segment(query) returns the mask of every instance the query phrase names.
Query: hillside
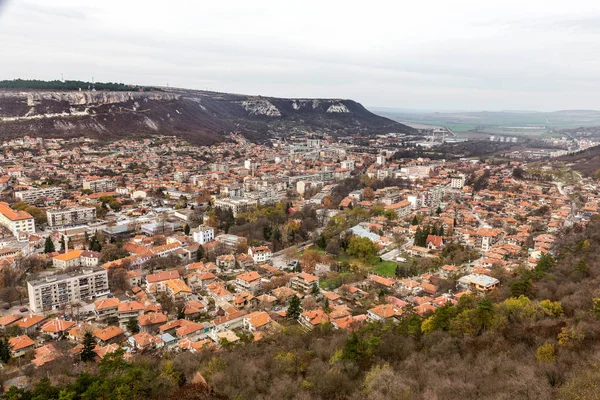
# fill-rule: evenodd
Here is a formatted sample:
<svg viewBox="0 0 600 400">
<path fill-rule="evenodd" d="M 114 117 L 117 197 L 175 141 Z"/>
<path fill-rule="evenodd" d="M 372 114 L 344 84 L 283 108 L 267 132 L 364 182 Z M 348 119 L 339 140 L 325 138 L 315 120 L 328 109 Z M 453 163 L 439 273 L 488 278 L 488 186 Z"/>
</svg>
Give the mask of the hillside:
<svg viewBox="0 0 600 400">
<path fill-rule="evenodd" d="M 583 151 L 557 158 L 557 160 L 563 162 L 572 169 L 577 171 L 587 177 L 593 176 L 596 171 L 600 169 L 600 147 L 593 147 Z"/>
<path fill-rule="evenodd" d="M 340 399 L 548 399 L 598 399 L 600 380 L 599 356 L 600 304 L 598 289 L 600 282 L 600 219 L 594 217 L 587 227 L 576 226 L 563 231 L 553 250 L 557 257 L 543 256 L 533 270 L 520 269 L 509 275 L 497 270 L 502 287 L 483 298 L 464 294 L 456 305 L 448 303 L 424 318 L 410 312 L 396 324 L 369 323 L 350 332 L 335 329 L 327 323 L 309 332 L 290 325 L 279 335 L 254 343 L 250 335 L 237 344 L 228 343 L 220 352 L 207 348 L 197 353 L 187 352 L 161 359 L 142 353 L 125 362 L 122 350 L 107 356 L 97 365 L 74 364 L 68 359 L 34 370 L 32 378 L 38 381 L 32 391 L 11 388 L 4 399 L 87 399 L 96 398 L 159 399 Z M 48 377 L 59 384 L 54 387 Z"/>
<path fill-rule="evenodd" d="M 417 133 L 414 129 L 372 113 L 355 101 L 336 99 L 289 99 L 239 95 L 178 89 L 167 89 L 143 91 L 66 91 L 10 89 L 0 89 L 0 140 L 28 135 L 47 137 L 72 137 L 84 135 L 101 139 L 115 139 L 127 136 L 145 136 L 155 134 L 176 135 L 187 139 L 196 144 L 207 145 L 223 140 L 219 133 L 240 132 L 253 141 L 264 141 L 273 135 L 312 132 L 336 135 L 368 135 L 393 132 L 406 133 Z"/>
</svg>

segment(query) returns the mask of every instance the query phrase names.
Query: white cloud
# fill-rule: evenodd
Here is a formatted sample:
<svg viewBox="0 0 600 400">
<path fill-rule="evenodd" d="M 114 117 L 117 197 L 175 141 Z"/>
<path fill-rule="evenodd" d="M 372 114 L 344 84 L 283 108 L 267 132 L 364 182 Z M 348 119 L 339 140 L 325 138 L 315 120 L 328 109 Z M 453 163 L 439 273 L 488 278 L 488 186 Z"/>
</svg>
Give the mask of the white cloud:
<svg viewBox="0 0 600 400">
<path fill-rule="evenodd" d="M 311 0 L 292 2 L 270 0 L 202 2 L 196 1 L 104 0 L 85 7 L 80 0 L 12 0 L 0 8 L 0 77 L 6 79 L 15 77 L 53 79 L 64 73 L 66 78 L 124 82 L 140 84 L 175 86 L 287 97 L 335 97 L 352 98 L 366 105 L 410 108 L 445 109 L 537 109 L 598 108 L 598 87 L 600 80 L 600 5 L 593 1 L 579 1 L 577 5 L 562 1 L 427 1 L 419 2 Z"/>
</svg>

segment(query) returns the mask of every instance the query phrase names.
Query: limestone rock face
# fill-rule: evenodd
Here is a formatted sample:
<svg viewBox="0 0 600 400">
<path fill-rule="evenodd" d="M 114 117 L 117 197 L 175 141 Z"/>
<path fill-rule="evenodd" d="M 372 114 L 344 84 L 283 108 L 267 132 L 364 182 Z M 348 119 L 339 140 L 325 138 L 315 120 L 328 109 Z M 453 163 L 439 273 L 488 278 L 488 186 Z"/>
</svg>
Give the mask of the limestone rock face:
<svg viewBox="0 0 600 400">
<path fill-rule="evenodd" d="M 283 134 L 311 132 L 333 135 L 369 135 L 393 132 L 415 134 L 414 129 L 369 112 L 358 102 L 341 99 L 292 99 L 251 96 L 169 88 L 160 90 L 142 91 L 92 91 L 10 90 L 0 89 L 0 140 L 27 135 L 50 137 L 63 137 L 88 136 L 109 140 L 125 137 L 163 134 L 183 137 L 196 144 L 207 145 L 224 140 L 224 133 L 241 133 L 251 140 L 259 142 Z"/>
</svg>

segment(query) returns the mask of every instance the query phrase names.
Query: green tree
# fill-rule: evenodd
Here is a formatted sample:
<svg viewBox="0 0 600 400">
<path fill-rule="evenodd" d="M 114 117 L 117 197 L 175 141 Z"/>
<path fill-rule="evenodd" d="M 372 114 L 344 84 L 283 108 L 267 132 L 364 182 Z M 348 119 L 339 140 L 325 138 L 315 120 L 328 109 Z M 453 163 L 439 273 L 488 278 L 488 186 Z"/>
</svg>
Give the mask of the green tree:
<svg viewBox="0 0 600 400">
<path fill-rule="evenodd" d="M 439 216 L 442 212 L 441 206 L 438 206 L 437 211 L 436 209 L 436 214 Z"/>
<path fill-rule="evenodd" d="M 202 261 L 204 258 L 205 254 L 204 249 L 202 245 L 199 245 L 197 251 L 197 256 L 196 258 L 198 262 Z"/>
<path fill-rule="evenodd" d="M 139 326 L 138 321 L 136 318 L 132 318 L 127 321 L 126 327 L 128 331 L 132 334 L 136 334 L 139 333 L 140 329 Z"/>
<path fill-rule="evenodd" d="M 317 239 L 315 243 L 317 247 L 324 250 L 327 246 L 327 239 L 323 233 L 321 233 Z"/>
<path fill-rule="evenodd" d="M 44 249 L 44 253 L 46 253 L 46 254 L 55 252 L 55 247 L 53 241 L 50 236 L 48 236 L 45 241 Z"/>
<path fill-rule="evenodd" d="M 186 223 L 184 227 L 184 231 L 185 235 L 188 235 L 189 237 L 190 231 L 191 230 L 189 225 L 187 224 Z"/>
<path fill-rule="evenodd" d="M 10 347 L 8 341 L 6 337 L 2 340 L 0 340 L 0 361 L 5 364 L 10 360 L 11 356 L 10 351 Z"/>
<path fill-rule="evenodd" d="M 393 210 L 389 209 L 384 211 L 384 216 L 391 221 L 396 220 L 398 216 L 396 212 Z"/>
<path fill-rule="evenodd" d="M 290 299 L 286 315 L 287 317 L 293 319 L 298 319 L 301 313 L 301 302 L 299 298 L 295 295 Z"/>
<path fill-rule="evenodd" d="M 348 255 L 354 256 L 360 258 L 364 260 L 371 260 L 377 254 L 378 250 L 374 242 L 373 243 L 370 239 L 357 236 L 352 236 L 349 242 L 348 247 L 346 251 Z"/>
<path fill-rule="evenodd" d="M 84 336 L 83 343 L 83 349 L 81 353 L 81 360 L 84 362 L 89 362 L 95 360 L 96 354 L 94 351 L 96 344 L 93 336 L 91 332 L 86 332 Z"/>
<path fill-rule="evenodd" d="M 535 268 L 536 272 L 544 273 L 551 269 L 555 264 L 555 261 L 553 257 L 550 253 L 545 253 L 547 254 L 542 254 L 540 258 L 539 258 Z"/>
<path fill-rule="evenodd" d="M 315 282 L 314 282 L 311 289 L 311 294 L 314 296 L 316 296 L 320 294 L 320 290 L 318 284 Z"/>
</svg>

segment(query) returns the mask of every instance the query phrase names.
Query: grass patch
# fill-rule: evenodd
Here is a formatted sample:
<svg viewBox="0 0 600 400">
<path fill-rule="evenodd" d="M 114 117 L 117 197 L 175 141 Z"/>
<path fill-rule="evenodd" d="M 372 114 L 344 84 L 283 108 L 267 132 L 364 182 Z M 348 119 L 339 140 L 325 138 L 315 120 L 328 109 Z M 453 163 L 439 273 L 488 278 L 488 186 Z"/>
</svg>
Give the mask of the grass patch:
<svg viewBox="0 0 600 400">
<path fill-rule="evenodd" d="M 377 262 L 374 266 L 373 272 L 379 275 L 390 277 L 395 277 L 395 273 L 397 265 L 399 265 L 395 262 L 391 261 L 379 261 L 381 262 Z"/>
</svg>

